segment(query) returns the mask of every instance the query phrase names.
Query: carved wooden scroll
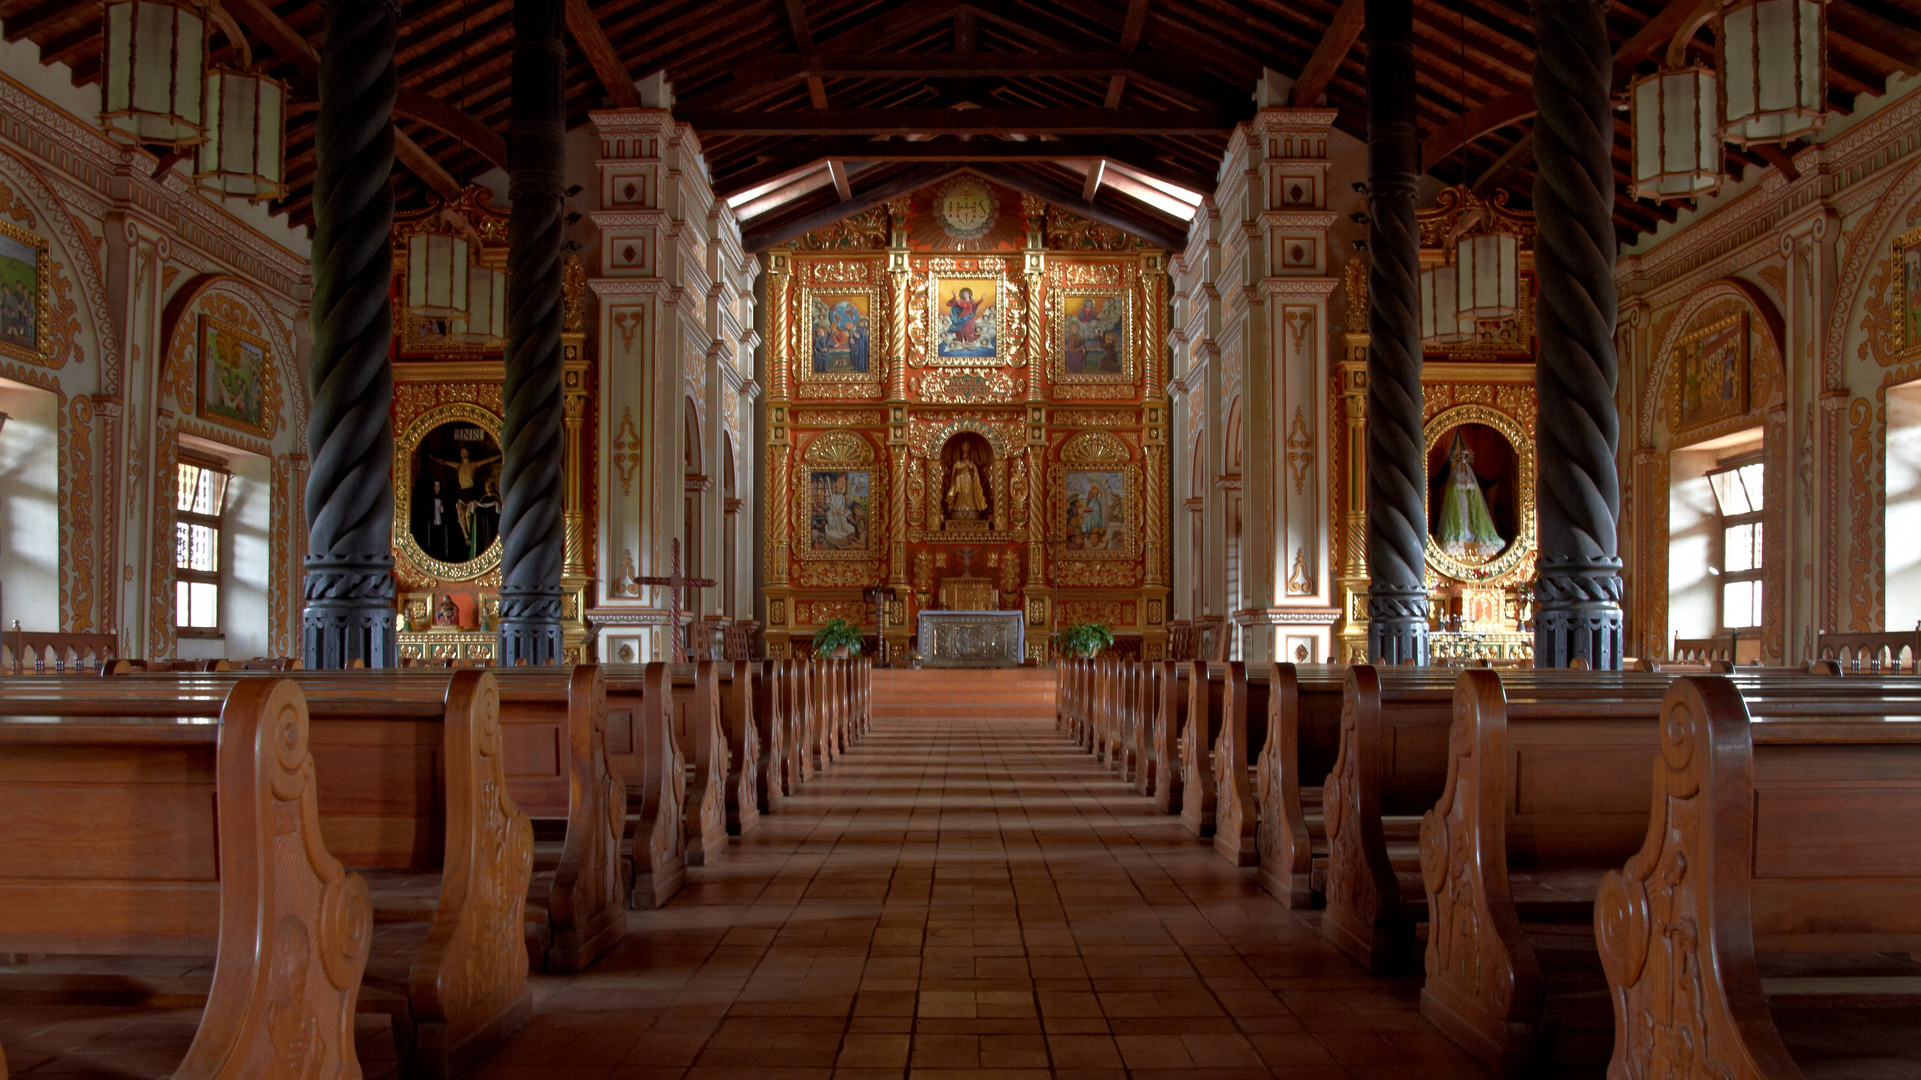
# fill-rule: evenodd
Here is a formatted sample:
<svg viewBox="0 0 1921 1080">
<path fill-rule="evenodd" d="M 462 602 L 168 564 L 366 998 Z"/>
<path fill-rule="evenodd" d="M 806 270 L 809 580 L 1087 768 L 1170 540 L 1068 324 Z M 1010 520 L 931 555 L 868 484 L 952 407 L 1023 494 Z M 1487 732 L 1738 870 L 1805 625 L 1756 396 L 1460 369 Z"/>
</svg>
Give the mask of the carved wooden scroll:
<svg viewBox="0 0 1921 1080">
<path fill-rule="evenodd" d="M 725 856 L 727 840 L 724 794 L 727 750 L 720 724 L 720 697 L 717 672 L 713 660 L 695 663 L 690 687 L 685 675 L 676 676 L 674 689 L 676 738 L 691 764 L 691 776 L 684 795 L 685 856 L 688 867 L 706 866 Z"/>
<path fill-rule="evenodd" d="M 1216 792 L 1214 846 L 1217 852 L 1239 867 L 1256 865 L 1258 858 L 1255 837 L 1258 815 L 1249 780 L 1248 757 L 1249 688 L 1246 667 L 1243 662 L 1235 661 L 1226 665 L 1219 730 L 1211 751 Z"/>
<path fill-rule="evenodd" d="M 1159 774 L 1153 794 L 1157 807 L 1164 813 L 1181 814 L 1184 798 L 1180 750 L 1180 733 L 1184 730 L 1188 696 L 1183 682 L 1192 675 L 1193 661 L 1163 660 L 1156 705 L 1155 736 L 1155 753 Z"/>
<path fill-rule="evenodd" d="M 626 933 L 625 898 L 620 867 L 621 843 L 626 827 L 626 784 L 608 759 L 606 689 L 604 674 L 598 665 L 578 665 L 571 671 L 568 687 L 566 728 L 570 751 L 568 826 L 549 902 L 554 934 L 544 965 L 549 972 L 576 972 L 591 964 Z"/>
<path fill-rule="evenodd" d="M 1271 670 L 1268 700 L 1268 735 L 1256 766 L 1259 821 L 1257 836 L 1260 881 L 1266 890 L 1292 909 L 1303 910 L 1312 906 L 1313 841 L 1302 809 L 1300 703 L 1298 667 L 1291 663 L 1274 663 Z"/>
<path fill-rule="evenodd" d="M 815 712 L 813 692 L 813 664 L 801 661 L 789 661 L 789 724 L 792 735 L 789 745 L 791 764 L 787 794 L 792 795 L 813 776 L 816 768 L 815 747 Z"/>
<path fill-rule="evenodd" d="M 674 713 L 671 680 L 666 663 L 651 663 L 645 667 L 635 749 L 643 758 L 635 792 L 635 781 L 629 781 L 629 807 L 638 804 L 639 816 L 633 827 L 631 847 L 636 879 L 628 902 L 635 909 L 655 909 L 663 906 L 684 884 L 686 876 L 684 811 L 686 787 L 685 759 L 672 730 Z"/>
<path fill-rule="evenodd" d="M 314 763 L 308 748 L 308 718 L 303 696 L 290 680 L 247 681 L 233 687 L 222 710 L 217 769 L 220 884 L 220 941 L 211 990 L 194 1040 L 175 1076 L 195 1080 L 223 1080 L 270 1076 L 360 1078 L 353 1033 L 356 1001 L 372 938 L 372 914 L 367 885 L 359 875 L 347 873 L 326 848 L 319 827 Z M 519 949 L 517 922 L 513 945 Z"/>
<path fill-rule="evenodd" d="M 1160 768 L 1156 752 L 1156 726 L 1162 665 L 1154 662 L 1145 662 L 1140 666 L 1141 684 L 1137 701 L 1138 709 L 1136 725 L 1136 758 L 1133 771 L 1133 782 L 1136 792 L 1143 796 L 1153 796 Z"/>
<path fill-rule="evenodd" d="M 754 796 L 757 808 L 762 813 L 776 813 L 784 802 L 783 772 L 787 768 L 786 661 L 766 658 L 756 664 L 758 675 L 754 683 L 753 714 L 759 739 Z"/>
<path fill-rule="evenodd" d="M 761 743 L 755 708 L 758 665 L 740 659 L 732 663 L 731 678 L 723 694 L 722 712 L 724 733 L 728 750 L 728 764 L 724 787 L 727 831 L 733 835 L 740 835 L 757 827 L 759 819 L 759 786 Z"/>
<path fill-rule="evenodd" d="M 532 871 L 533 840 L 531 823 L 508 794 L 503 761 L 498 684 L 490 671 L 458 671 L 449 685 L 444 729 L 446 812 L 445 858 L 438 905 L 429 934 L 410 971 L 408 994 L 414 1033 L 409 1070 L 442 1077 L 457 1074 L 531 1017 L 531 995 L 527 985 L 528 959 L 523 937 L 524 906 Z"/>
<path fill-rule="evenodd" d="M 1184 799 L 1179 818 L 1184 827 L 1202 839 L 1212 837 L 1215 827 L 1217 790 L 1212 763 L 1212 752 L 1220 721 L 1224 684 L 1224 670 L 1203 661 L 1195 661 L 1192 666 L 1188 687 L 1189 700 L 1181 744 L 1181 768 Z"/>
<path fill-rule="evenodd" d="M 1385 849 L 1378 774 L 1381 761 L 1381 686 L 1378 672 L 1370 664 L 1350 667 L 1344 691 L 1340 747 L 1336 763 L 1324 787 L 1323 806 L 1329 842 L 1329 864 L 1326 890 L 1327 908 L 1322 927 L 1324 936 L 1372 971 L 1384 970 L 1413 945 L 1408 921 L 1402 911 L 1397 879 Z"/>
</svg>

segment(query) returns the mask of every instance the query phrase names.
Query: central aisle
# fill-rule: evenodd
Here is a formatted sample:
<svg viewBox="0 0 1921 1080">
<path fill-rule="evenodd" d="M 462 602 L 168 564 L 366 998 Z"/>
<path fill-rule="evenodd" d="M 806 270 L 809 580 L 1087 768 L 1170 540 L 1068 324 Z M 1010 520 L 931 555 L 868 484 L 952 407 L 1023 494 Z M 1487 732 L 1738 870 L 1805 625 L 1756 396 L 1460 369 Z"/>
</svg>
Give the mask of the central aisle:
<svg viewBox="0 0 1921 1080">
<path fill-rule="evenodd" d="M 856 747 L 693 881 L 664 911 L 632 914 L 632 936 L 583 976 L 535 976 L 537 1017 L 500 1053 L 469 1075 L 494 1078 L 901 1077 L 960 1079 L 956 1070 L 992 1070 L 996 1076 L 1144 1077 L 1172 1069 L 1189 1078 L 1482 1077 L 1483 1073 L 1417 1015 L 1417 981 L 1370 979 L 1254 884 L 1068 743 L 1050 719 L 907 719 L 882 715 Z"/>
</svg>

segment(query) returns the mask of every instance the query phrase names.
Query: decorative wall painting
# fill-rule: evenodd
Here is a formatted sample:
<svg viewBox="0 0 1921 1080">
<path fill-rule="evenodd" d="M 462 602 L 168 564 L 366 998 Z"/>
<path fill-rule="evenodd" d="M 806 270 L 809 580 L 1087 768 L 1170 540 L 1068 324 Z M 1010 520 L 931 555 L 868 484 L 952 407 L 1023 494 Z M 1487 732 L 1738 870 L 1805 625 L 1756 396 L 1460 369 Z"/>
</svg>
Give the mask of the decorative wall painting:
<svg viewBox="0 0 1921 1080">
<path fill-rule="evenodd" d="M 1065 549 L 1068 554 L 1126 554 L 1129 550 L 1127 538 L 1131 508 L 1128 504 L 1128 488 L 1126 474 L 1120 470 L 1094 469 L 1067 469 L 1063 476 L 1065 514 L 1064 527 Z"/>
<path fill-rule="evenodd" d="M 811 315 L 809 335 L 812 370 L 816 375 L 866 375 L 872 371 L 873 359 L 878 346 L 871 321 L 870 298 L 866 293 L 816 293 L 811 296 Z"/>
<path fill-rule="evenodd" d="M 202 417 L 258 436 L 267 437 L 269 382 L 272 377 L 266 341 L 216 318 L 204 315 L 200 319 L 199 375 L 197 409 Z"/>
<path fill-rule="evenodd" d="M 819 557 L 869 556 L 875 551 L 873 536 L 873 475 L 871 469 L 814 469 L 805 471 L 805 542 L 807 554 Z"/>
<path fill-rule="evenodd" d="M 1901 352 L 1904 357 L 1921 355 L 1921 229 L 1915 229 L 1897 238 L 1894 245 L 1899 272 L 1895 276 L 1901 332 Z"/>
<path fill-rule="evenodd" d="M 935 358 L 941 361 L 991 363 L 999 358 L 997 327 L 999 311 L 999 282 L 993 279 L 951 279 L 935 278 L 932 322 L 935 333 Z"/>
<path fill-rule="evenodd" d="M 1050 366 L 1053 377 L 1059 382 L 1131 383 L 1135 377 L 1132 303 L 1127 288 L 1080 288 L 1057 288 L 1052 292 Z"/>
<path fill-rule="evenodd" d="M 1748 412 L 1749 357 L 1747 315 L 1743 312 L 1717 321 L 1687 336 L 1680 344 L 1679 430 L 1690 430 L 1720 421 L 1742 417 Z"/>
<path fill-rule="evenodd" d="M 49 350 L 46 310 L 46 242 L 34 234 L 5 222 L 0 222 L 0 353 L 38 363 Z"/>
</svg>

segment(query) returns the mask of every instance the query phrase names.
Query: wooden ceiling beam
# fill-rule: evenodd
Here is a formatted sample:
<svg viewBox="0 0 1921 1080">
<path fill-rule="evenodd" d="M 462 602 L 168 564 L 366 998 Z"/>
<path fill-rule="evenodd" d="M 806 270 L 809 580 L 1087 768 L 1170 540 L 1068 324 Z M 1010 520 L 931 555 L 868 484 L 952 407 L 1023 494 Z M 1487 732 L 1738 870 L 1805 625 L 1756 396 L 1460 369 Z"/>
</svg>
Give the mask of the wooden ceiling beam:
<svg viewBox="0 0 1921 1080">
<path fill-rule="evenodd" d="M 1469 143 L 1489 133 L 1531 118 L 1538 112 L 1532 87 L 1499 98 L 1459 115 L 1456 119 L 1429 135 L 1422 143 L 1421 169 L 1429 170 Z"/>
<path fill-rule="evenodd" d="M 1148 13 L 1149 0 L 1130 0 L 1124 20 L 1120 45 L 1122 50 L 1130 53 L 1136 50 L 1144 30 Z M 1124 97 L 1127 79 L 1124 73 L 1111 74 L 1103 106 L 1110 109 L 1118 109 Z"/>
<path fill-rule="evenodd" d="M 24 38 L 32 39 L 84 13 L 90 15 L 89 22 L 97 22 L 100 18 L 98 4 L 75 4 L 70 0 L 52 0 L 35 8 L 27 8 L 18 14 L 5 17 L 4 39 L 14 43 Z"/>
<path fill-rule="evenodd" d="M 1020 192 L 1040 198 L 1086 218 L 1118 228 L 1147 240 L 1173 253 L 1184 250 L 1187 240 L 1187 224 L 1163 216 L 1142 204 L 1143 210 L 1152 215 L 1150 220 L 1122 214 L 1103 204 L 1081 199 L 1079 192 L 1063 184 L 1006 164 L 978 164 L 969 167 L 984 177 Z"/>
<path fill-rule="evenodd" d="M 1829 5 L 1828 16 L 1830 34 L 1844 37 L 1909 75 L 1921 73 L 1921 33 L 1913 25 L 1898 23 L 1858 4 L 1844 3 Z"/>
<path fill-rule="evenodd" d="M 870 188 L 854 191 L 849 199 L 784 220 L 755 224 L 743 230 L 742 247 L 749 252 L 757 252 L 802 235 L 814 229 L 862 212 L 890 200 L 964 171 L 958 166 L 931 163 L 905 170 Z"/>
<path fill-rule="evenodd" d="M 1242 117 L 1224 110 L 1162 111 L 1086 109 L 859 109 L 738 113 L 682 111 L 678 117 L 705 135 L 824 135 L 912 133 L 990 135 L 1019 134 L 1065 134 L 1112 135 L 1128 134 L 1211 135 L 1229 132 Z"/>
<path fill-rule="evenodd" d="M 1315 106 L 1358 40 L 1364 28 L 1365 0 L 1342 0 L 1326 32 L 1318 42 L 1295 82 L 1290 100 L 1293 106 L 1302 108 Z"/>
<path fill-rule="evenodd" d="M 854 138 L 826 138 L 795 144 L 794 150 L 736 172 L 717 176 L 715 193 L 722 198 L 826 159 L 849 161 L 897 162 L 916 161 L 989 162 L 1087 160 L 1104 159 L 1116 161 L 1135 170 L 1197 192 L 1208 192 L 1215 185 L 1211 174 L 1167 162 L 1146 151 L 1152 148 L 1141 140 L 1082 136 L 1055 140 L 1017 141 L 978 139 L 963 143 L 948 138 L 917 143 L 898 139 L 879 141 Z"/>
<path fill-rule="evenodd" d="M 566 0 L 566 15 L 567 27 L 600 83 L 617 108 L 634 109 L 640 106 L 639 94 L 624 63 L 606 35 L 588 0 Z"/>
</svg>

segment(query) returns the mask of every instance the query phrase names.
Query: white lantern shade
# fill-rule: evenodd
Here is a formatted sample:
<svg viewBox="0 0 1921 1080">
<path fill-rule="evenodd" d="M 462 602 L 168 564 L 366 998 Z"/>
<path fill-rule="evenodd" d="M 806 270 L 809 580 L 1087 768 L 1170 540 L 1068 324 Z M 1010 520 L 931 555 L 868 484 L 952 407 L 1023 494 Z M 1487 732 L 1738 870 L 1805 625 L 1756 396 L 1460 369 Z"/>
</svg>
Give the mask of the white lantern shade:
<svg viewBox="0 0 1921 1080">
<path fill-rule="evenodd" d="M 221 194 L 239 196 L 256 201 L 277 198 L 286 193 L 283 180 L 285 84 L 257 73 L 216 68 L 207 78 L 208 136 L 198 149 L 196 177 L 206 187 Z"/>
<path fill-rule="evenodd" d="M 198 144 L 206 134 L 204 114 L 206 26 L 201 7 L 186 0 L 125 0 L 106 6 L 102 42 L 102 109 L 99 120 L 107 135 L 123 144 L 183 147 Z"/>
<path fill-rule="evenodd" d="M 1420 275 L 1421 295 L 1421 331 L 1423 341 L 1440 344 L 1453 344 L 1472 339 L 1477 329 L 1474 320 L 1460 317 L 1456 309 L 1457 294 L 1456 267 L 1442 266 L 1422 271 Z"/>
<path fill-rule="evenodd" d="M 1518 239 L 1510 234 L 1480 233 L 1464 236 L 1459 240 L 1456 251 L 1456 264 L 1458 297 L 1455 309 L 1460 317 L 1478 320 L 1493 320 L 1513 317 L 1518 311 Z"/>
<path fill-rule="evenodd" d="M 1718 190 L 1721 183 L 1722 144 L 1715 112 L 1717 97 L 1716 74 L 1698 66 L 1660 71 L 1635 83 L 1631 89 L 1634 174 L 1630 192 L 1634 197 L 1661 200 L 1690 198 Z"/>
<path fill-rule="evenodd" d="M 506 328 L 506 274 L 501 270 L 485 266 L 473 266 L 468 273 L 468 308 L 466 318 L 455 323 L 452 335 L 466 343 L 485 346 L 504 343 Z"/>
<path fill-rule="evenodd" d="M 469 246 L 464 238 L 445 234 L 426 233 L 413 235 L 409 240 L 407 265 L 408 283 L 407 308 L 418 317 L 457 319 L 467 315 L 469 299 Z"/>
<path fill-rule="evenodd" d="M 1731 7 L 1721 13 L 1717 38 L 1717 64 L 1722 77 L 1722 138 L 1735 144 L 1784 143 L 1818 131 L 1825 122 L 1825 0 L 1751 0 Z"/>
</svg>

